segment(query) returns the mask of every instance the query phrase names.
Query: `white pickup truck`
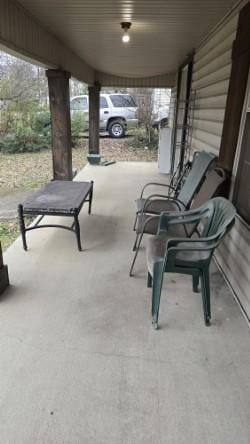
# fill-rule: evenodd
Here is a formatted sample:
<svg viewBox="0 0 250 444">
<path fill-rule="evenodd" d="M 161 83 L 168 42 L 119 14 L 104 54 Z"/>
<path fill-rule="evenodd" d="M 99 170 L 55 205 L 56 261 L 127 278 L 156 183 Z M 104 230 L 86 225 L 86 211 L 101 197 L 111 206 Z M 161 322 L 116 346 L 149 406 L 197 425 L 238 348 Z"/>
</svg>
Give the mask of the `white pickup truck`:
<svg viewBox="0 0 250 444">
<path fill-rule="evenodd" d="M 137 106 L 132 96 L 128 94 L 114 93 L 109 94 L 100 94 L 100 131 L 108 131 L 109 135 L 114 138 L 120 138 L 124 136 L 128 128 L 136 127 L 138 123 L 137 114 Z M 78 111 L 82 111 L 85 116 L 85 120 L 88 125 L 89 118 L 89 99 L 88 95 L 80 95 L 72 98 L 70 104 L 71 113 Z"/>
</svg>

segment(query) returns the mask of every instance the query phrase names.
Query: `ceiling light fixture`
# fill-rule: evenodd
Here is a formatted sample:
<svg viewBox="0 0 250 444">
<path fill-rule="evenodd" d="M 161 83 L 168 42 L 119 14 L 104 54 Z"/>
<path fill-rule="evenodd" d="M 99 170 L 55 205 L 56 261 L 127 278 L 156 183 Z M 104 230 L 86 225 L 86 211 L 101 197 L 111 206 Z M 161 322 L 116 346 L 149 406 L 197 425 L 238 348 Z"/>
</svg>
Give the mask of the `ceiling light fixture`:
<svg viewBox="0 0 250 444">
<path fill-rule="evenodd" d="M 128 43 L 130 41 L 130 37 L 128 33 L 128 29 L 129 30 L 131 26 L 131 22 L 121 22 L 121 28 L 123 29 L 124 33 L 122 37 L 122 41 L 125 43 Z"/>
</svg>

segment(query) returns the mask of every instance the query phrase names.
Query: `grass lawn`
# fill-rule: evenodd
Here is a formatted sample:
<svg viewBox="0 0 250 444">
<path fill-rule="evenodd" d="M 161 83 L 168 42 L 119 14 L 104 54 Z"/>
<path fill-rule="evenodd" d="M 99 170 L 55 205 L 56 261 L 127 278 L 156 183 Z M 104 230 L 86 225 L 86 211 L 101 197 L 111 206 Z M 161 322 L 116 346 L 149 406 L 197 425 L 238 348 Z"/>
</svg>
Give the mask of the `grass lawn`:
<svg viewBox="0 0 250 444">
<path fill-rule="evenodd" d="M 16 191 L 28 190 L 38 188 L 53 178 L 52 167 L 52 154 L 50 149 L 38 152 L 30 153 L 6 154 L 0 153 L 0 197 L 9 195 Z M 100 137 L 100 149 L 102 158 L 106 160 L 129 161 L 156 161 L 156 151 L 140 149 L 136 149 L 130 144 L 131 138 L 127 137 L 123 139 L 117 140 L 106 137 Z M 4 220 L 0 218 L 0 237 L 3 251 L 14 241 L 19 234 L 18 224 L 16 219 Z M 87 162 L 88 144 L 88 139 L 80 139 L 77 147 L 72 149 L 72 160 L 74 169 L 81 170 Z"/>
<path fill-rule="evenodd" d="M 51 151 L 46 150 L 44 151 L 31 153 L 9 154 L 4 154 L 0 153 L 0 198 L 16 191 L 37 188 L 49 181 L 52 177 L 52 164 Z M 0 238 L 3 251 L 7 249 L 10 244 L 19 236 L 19 229 L 17 219 L 2 219 L 0 222 Z M 81 169 L 86 162 L 81 148 L 77 148 L 73 150 L 73 156 L 74 168 Z"/>
<path fill-rule="evenodd" d="M 30 153 L 6 154 L 0 153 L 0 196 L 6 195 L 15 190 L 21 190 L 37 188 L 52 179 L 53 175 L 52 170 L 52 155 L 50 149 L 38 152 Z M 78 170 L 82 168 L 86 162 L 81 148 L 75 148 L 73 151 L 73 167 L 78 169 Z"/>
<path fill-rule="evenodd" d="M 0 221 L 0 238 L 3 252 L 17 237 L 18 237 L 19 233 L 18 223 L 16 219 L 11 219 L 13 220 L 4 220 Z"/>
</svg>

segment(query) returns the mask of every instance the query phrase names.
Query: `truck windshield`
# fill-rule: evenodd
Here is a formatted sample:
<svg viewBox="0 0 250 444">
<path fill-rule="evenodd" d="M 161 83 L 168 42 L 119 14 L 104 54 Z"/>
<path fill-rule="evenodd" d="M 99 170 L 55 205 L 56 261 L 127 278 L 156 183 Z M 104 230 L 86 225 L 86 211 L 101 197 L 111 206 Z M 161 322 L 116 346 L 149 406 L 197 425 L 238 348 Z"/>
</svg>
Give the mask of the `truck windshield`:
<svg viewBox="0 0 250 444">
<path fill-rule="evenodd" d="M 71 110 L 77 110 L 81 111 L 82 110 L 86 110 L 88 109 L 88 105 L 87 98 L 85 97 L 79 97 L 72 99 L 70 105 Z"/>
</svg>

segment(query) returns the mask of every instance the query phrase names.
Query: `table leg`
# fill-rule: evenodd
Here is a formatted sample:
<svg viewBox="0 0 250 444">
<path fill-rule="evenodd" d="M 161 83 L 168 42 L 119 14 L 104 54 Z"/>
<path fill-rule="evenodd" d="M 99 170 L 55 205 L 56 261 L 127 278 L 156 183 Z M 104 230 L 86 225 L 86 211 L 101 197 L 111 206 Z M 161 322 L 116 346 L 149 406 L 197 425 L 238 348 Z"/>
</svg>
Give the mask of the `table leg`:
<svg viewBox="0 0 250 444">
<path fill-rule="evenodd" d="M 19 224 L 22 238 L 23 246 L 24 250 L 27 251 L 26 234 L 25 224 L 23 214 L 23 207 L 20 203 L 18 206 L 18 212 Z"/>
<path fill-rule="evenodd" d="M 94 182 L 92 180 L 91 182 L 91 186 L 92 184 L 89 197 L 89 205 L 88 214 L 91 214 L 92 201 L 93 197 L 93 186 Z"/>
<path fill-rule="evenodd" d="M 76 211 L 74 214 L 74 221 L 75 231 L 77 242 L 78 250 L 81 251 L 82 251 L 81 243 L 80 232 L 80 227 L 78 218 L 78 214 Z"/>
</svg>

